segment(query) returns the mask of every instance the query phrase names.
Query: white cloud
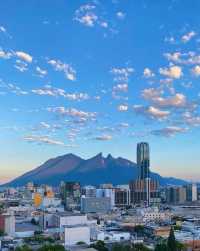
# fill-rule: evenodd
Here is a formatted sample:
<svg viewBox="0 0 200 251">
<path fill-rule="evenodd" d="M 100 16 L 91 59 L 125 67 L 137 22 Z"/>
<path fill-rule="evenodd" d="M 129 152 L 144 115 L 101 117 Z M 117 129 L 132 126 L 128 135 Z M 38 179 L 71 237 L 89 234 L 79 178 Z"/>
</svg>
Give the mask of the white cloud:
<svg viewBox="0 0 200 251">
<path fill-rule="evenodd" d="M 6 33 L 6 28 L 4 26 L 0 26 L 0 32 Z"/>
<path fill-rule="evenodd" d="M 152 134 L 157 136 L 170 137 L 174 136 L 178 133 L 184 133 L 188 131 L 188 130 L 189 129 L 175 126 L 168 126 L 170 127 L 166 127 L 161 129 L 151 131 Z"/>
<path fill-rule="evenodd" d="M 131 67 L 117 68 L 115 68 L 115 67 L 111 69 L 111 72 L 114 76 L 114 81 L 120 82 L 122 81 L 127 82 L 129 78 L 129 77 L 134 71 L 135 70 Z"/>
<path fill-rule="evenodd" d="M 200 66 L 198 65 L 196 65 L 196 66 L 191 69 L 193 70 L 191 70 L 193 75 L 197 77 L 199 77 L 200 75 Z"/>
<path fill-rule="evenodd" d="M 42 69 L 38 66 L 36 66 L 36 72 L 41 76 L 43 76 L 47 75 L 47 71 Z"/>
<path fill-rule="evenodd" d="M 150 78 L 155 76 L 155 75 L 149 68 L 145 68 L 143 74 L 144 77 L 146 78 Z"/>
<path fill-rule="evenodd" d="M 112 136 L 110 135 L 103 135 L 95 137 L 95 140 L 103 141 L 107 141 L 112 140 Z"/>
<path fill-rule="evenodd" d="M 81 5 L 79 9 L 75 11 L 75 15 L 74 20 L 77 21 L 82 24 L 89 27 L 93 27 L 97 21 L 98 20 L 98 16 L 94 13 L 94 11 L 96 7 L 95 5 L 85 4 L 87 5 Z"/>
<path fill-rule="evenodd" d="M 113 91 L 126 92 L 128 91 L 128 84 L 124 83 L 125 84 L 119 84 L 113 87 Z"/>
<path fill-rule="evenodd" d="M 64 146 L 64 143 L 61 141 L 51 139 L 47 136 L 39 136 L 35 135 L 32 135 L 24 137 L 24 140 L 29 142 L 42 143 L 50 145 L 57 145 Z"/>
<path fill-rule="evenodd" d="M 187 113 L 186 111 L 183 115 L 183 119 L 184 123 L 188 124 L 188 125 L 197 127 L 200 126 L 200 116 L 195 114 L 191 114 L 193 113 L 187 111 Z"/>
<path fill-rule="evenodd" d="M 183 69 L 179 66 L 172 66 L 168 68 L 160 68 L 159 70 L 160 74 L 171 78 L 178 79 L 183 75 L 182 70 Z"/>
<path fill-rule="evenodd" d="M 5 59 L 9 59 L 10 57 L 11 59 L 12 53 L 8 52 L 6 52 L 0 49 L 0 58 Z"/>
<path fill-rule="evenodd" d="M 48 129 L 51 127 L 48 123 L 44 122 L 40 122 L 40 126 L 43 128 Z"/>
<path fill-rule="evenodd" d="M 144 89 L 142 92 L 142 97 L 147 100 L 153 100 L 153 99 L 158 97 L 162 95 L 163 93 L 163 91 L 159 89 L 151 88 L 146 88 L 148 89 Z"/>
<path fill-rule="evenodd" d="M 128 105 L 120 105 L 117 107 L 118 111 L 122 112 L 127 111 L 128 111 Z"/>
<path fill-rule="evenodd" d="M 116 13 L 117 18 L 120 19 L 124 19 L 126 15 L 126 14 L 121 11 L 120 11 Z"/>
<path fill-rule="evenodd" d="M 149 106 L 148 108 L 148 106 L 138 105 L 134 105 L 133 107 L 134 111 L 140 115 L 147 116 L 145 117 L 150 117 L 151 119 L 155 119 L 155 118 L 159 120 L 162 120 L 167 118 L 170 114 L 170 112 L 169 111 L 161 110 L 158 108 L 153 106 Z"/>
<path fill-rule="evenodd" d="M 62 89 L 58 88 L 55 88 L 49 85 L 47 85 L 42 88 L 38 89 L 34 89 L 33 88 L 32 93 L 39 95 L 44 96 L 44 95 L 57 97 L 60 96 L 66 98 L 66 99 L 75 101 L 88 100 L 90 98 L 88 94 L 86 93 L 66 93 L 66 91 Z"/>
<path fill-rule="evenodd" d="M 187 100 L 185 95 L 181 93 L 177 93 L 173 95 L 164 97 L 162 97 L 163 93 L 163 91 L 159 89 L 151 88 L 147 89 L 144 89 L 142 92 L 142 96 L 144 99 L 149 101 L 161 107 L 183 107 L 187 105 Z"/>
<path fill-rule="evenodd" d="M 18 59 L 17 61 L 16 59 L 16 65 L 15 63 L 14 67 L 21 72 L 24 72 L 28 70 L 28 64 L 25 62 Z"/>
<path fill-rule="evenodd" d="M 196 34 L 194 31 L 191 31 L 187 33 L 188 34 L 183 35 L 181 39 L 183 43 L 186 43 L 190 41 Z"/>
<path fill-rule="evenodd" d="M 17 51 L 16 50 L 15 55 L 22 60 L 27 62 L 30 63 L 32 62 L 32 56 L 29 54 L 25 52 L 21 51 Z"/>
<path fill-rule="evenodd" d="M 72 81 L 76 80 L 76 73 L 75 68 L 74 70 L 70 64 L 63 63 L 59 60 L 52 60 L 54 59 L 48 61 L 48 63 L 55 69 L 53 70 L 64 72 L 65 75 L 67 79 Z"/>
<path fill-rule="evenodd" d="M 65 116 L 70 116 L 79 118 L 92 119 L 96 118 L 96 112 L 87 112 L 75 109 L 75 108 L 66 109 L 65 107 L 57 107 L 53 108 L 48 108 L 46 109 L 50 112 L 52 112 Z"/>
<path fill-rule="evenodd" d="M 154 98 L 152 101 L 159 106 L 166 107 L 183 107 L 187 104 L 186 97 L 184 94 L 180 93 L 176 93 L 175 95 L 166 97 L 167 98 L 160 97 Z"/>
<path fill-rule="evenodd" d="M 164 55 L 167 59 L 168 60 L 177 64 L 189 65 L 200 64 L 200 55 L 196 54 L 196 52 L 192 51 L 190 51 L 186 53 L 177 52 L 171 53 L 164 53 Z"/>
</svg>

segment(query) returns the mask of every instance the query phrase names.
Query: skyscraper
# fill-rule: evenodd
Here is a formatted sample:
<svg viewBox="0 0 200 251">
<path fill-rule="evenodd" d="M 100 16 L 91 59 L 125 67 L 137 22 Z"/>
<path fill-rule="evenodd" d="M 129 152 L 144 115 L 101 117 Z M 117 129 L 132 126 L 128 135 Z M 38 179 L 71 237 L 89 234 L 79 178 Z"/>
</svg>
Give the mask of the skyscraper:
<svg viewBox="0 0 200 251">
<path fill-rule="evenodd" d="M 149 144 L 145 142 L 142 142 L 137 144 L 137 164 L 140 169 L 140 179 L 143 180 L 147 178 L 150 178 L 150 173 L 149 169 L 150 163 L 150 155 Z"/>
<path fill-rule="evenodd" d="M 135 203 L 144 204 L 148 206 L 152 203 L 157 203 L 159 198 L 158 187 L 159 186 L 158 181 L 154 180 L 151 180 L 150 175 L 150 153 L 149 144 L 145 142 L 141 142 L 137 144 L 137 165 L 139 169 L 139 174 L 137 179 L 129 183 L 130 189 L 131 199 L 131 203 Z"/>
</svg>

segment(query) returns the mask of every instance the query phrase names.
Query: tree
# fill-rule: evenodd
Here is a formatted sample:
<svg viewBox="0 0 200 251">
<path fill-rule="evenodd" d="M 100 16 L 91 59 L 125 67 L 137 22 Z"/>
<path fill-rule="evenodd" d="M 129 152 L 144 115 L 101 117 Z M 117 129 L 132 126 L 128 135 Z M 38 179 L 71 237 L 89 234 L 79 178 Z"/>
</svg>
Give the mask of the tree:
<svg viewBox="0 0 200 251">
<path fill-rule="evenodd" d="M 167 249 L 167 245 L 164 243 L 160 243 L 156 245 L 155 250 L 156 251 L 169 251 Z"/>
<path fill-rule="evenodd" d="M 98 250 L 99 251 L 108 251 L 108 249 L 105 245 L 104 241 L 98 240 L 100 241 L 98 241 L 94 244 L 93 244 L 90 246 Z"/>
<path fill-rule="evenodd" d="M 32 251 L 32 250 L 29 246 L 25 245 L 21 246 L 23 247 L 18 247 L 14 250 L 17 251 Z"/>
<path fill-rule="evenodd" d="M 4 231 L 0 229 L 0 237 L 5 235 Z"/>
<path fill-rule="evenodd" d="M 170 251 L 177 251 L 177 243 L 175 238 L 174 231 L 173 227 L 171 227 L 169 236 L 167 242 L 167 250 Z"/>
<path fill-rule="evenodd" d="M 46 245 L 42 246 L 42 247 L 37 250 L 39 251 L 65 251 L 65 248 L 61 245 Z"/>
<path fill-rule="evenodd" d="M 142 244 L 135 244 L 133 248 L 133 251 L 149 251 L 151 250 Z"/>
</svg>

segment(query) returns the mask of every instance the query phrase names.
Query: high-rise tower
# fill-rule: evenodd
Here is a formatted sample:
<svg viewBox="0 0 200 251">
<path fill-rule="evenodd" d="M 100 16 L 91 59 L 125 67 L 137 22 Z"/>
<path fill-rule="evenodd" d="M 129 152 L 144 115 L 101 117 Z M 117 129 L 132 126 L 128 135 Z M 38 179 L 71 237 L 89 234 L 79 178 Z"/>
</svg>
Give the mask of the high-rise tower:
<svg viewBox="0 0 200 251">
<path fill-rule="evenodd" d="M 140 177 L 138 177 L 142 180 L 146 180 L 144 179 L 150 178 L 150 173 L 149 169 L 150 163 L 150 155 L 149 144 L 145 142 L 142 142 L 137 144 L 137 164 L 140 169 Z"/>
</svg>

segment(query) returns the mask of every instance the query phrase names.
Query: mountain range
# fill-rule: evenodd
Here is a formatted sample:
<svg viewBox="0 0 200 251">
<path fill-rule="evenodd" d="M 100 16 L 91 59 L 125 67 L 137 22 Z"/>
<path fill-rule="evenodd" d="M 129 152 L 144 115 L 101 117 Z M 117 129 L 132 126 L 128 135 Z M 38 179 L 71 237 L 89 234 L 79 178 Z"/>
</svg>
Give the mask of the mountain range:
<svg viewBox="0 0 200 251">
<path fill-rule="evenodd" d="M 137 178 L 139 169 L 138 170 L 137 164 L 122 157 L 114 158 L 110 153 L 106 158 L 100 153 L 93 157 L 89 159 L 84 159 L 80 157 L 70 153 L 65 155 L 50 159 L 38 167 L 33 170 L 29 171 L 8 183 L 7 183 L 2 186 L 22 186 L 31 181 L 39 185 L 42 184 L 47 184 L 51 185 L 56 186 L 62 181 L 79 181 L 83 185 L 98 185 L 104 183 L 111 183 L 115 185 L 120 184 L 128 184 L 129 181 Z M 156 173 L 152 172 L 151 177 L 159 181 L 161 185 L 182 185 L 186 183 L 186 181 L 179 179 L 171 177 L 163 177 Z"/>
</svg>

